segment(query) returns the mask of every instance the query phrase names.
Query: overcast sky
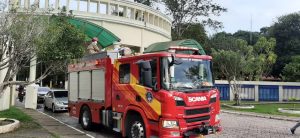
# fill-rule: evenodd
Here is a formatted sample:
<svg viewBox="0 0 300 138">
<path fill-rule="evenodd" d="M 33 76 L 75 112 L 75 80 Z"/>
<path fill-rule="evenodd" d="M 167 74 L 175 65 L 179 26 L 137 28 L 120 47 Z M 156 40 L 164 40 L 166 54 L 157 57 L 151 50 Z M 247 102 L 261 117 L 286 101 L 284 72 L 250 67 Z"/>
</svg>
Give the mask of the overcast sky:
<svg viewBox="0 0 300 138">
<path fill-rule="evenodd" d="M 272 25 L 272 24 L 279 16 L 284 15 L 289 13 L 298 12 L 300 11 L 300 0 L 213 0 L 217 3 L 228 9 L 228 12 L 224 13 L 219 17 L 217 19 L 222 22 L 224 27 L 222 30 L 226 32 L 233 33 L 239 30 L 250 30 L 251 15 L 252 17 L 252 31 L 259 31 L 263 27 Z M 215 31 L 207 30 L 210 34 Z"/>
</svg>

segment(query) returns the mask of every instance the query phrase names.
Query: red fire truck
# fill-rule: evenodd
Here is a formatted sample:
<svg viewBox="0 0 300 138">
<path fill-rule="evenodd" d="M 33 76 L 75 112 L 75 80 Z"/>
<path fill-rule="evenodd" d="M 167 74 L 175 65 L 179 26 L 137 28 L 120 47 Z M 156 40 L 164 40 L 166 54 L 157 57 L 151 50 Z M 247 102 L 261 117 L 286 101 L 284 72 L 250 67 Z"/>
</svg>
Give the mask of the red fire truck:
<svg viewBox="0 0 300 138">
<path fill-rule="evenodd" d="M 79 118 L 79 122 L 84 129 L 90 130 L 93 123 L 101 124 L 113 130 L 122 134 L 122 136 L 131 138 L 170 137 L 174 138 L 181 137 L 195 137 L 201 135 L 207 135 L 221 131 L 220 120 L 220 97 L 219 92 L 214 86 L 211 69 L 211 61 L 212 57 L 199 54 L 198 49 L 183 45 L 172 45 L 175 43 L 168 43 L 169 47 L 163 49 L 160 47 L 153 48 L 157 50 L 149 51 L 141 55 L 133 56 L 122 56 L 117 52 L 104 52 L 97 54 L 86 56 L 79 61 L 68 66 L 69 105 L 69 115 Z"/>
</svg>

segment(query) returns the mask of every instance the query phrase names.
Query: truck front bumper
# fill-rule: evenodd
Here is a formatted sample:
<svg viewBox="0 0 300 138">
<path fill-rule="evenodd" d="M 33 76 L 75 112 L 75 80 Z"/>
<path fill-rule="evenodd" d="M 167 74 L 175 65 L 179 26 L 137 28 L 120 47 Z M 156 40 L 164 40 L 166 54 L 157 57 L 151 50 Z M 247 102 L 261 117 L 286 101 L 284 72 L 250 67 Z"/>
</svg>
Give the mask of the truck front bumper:
<svg viewBox="0 0 300 138">
<path fill-rule="evenodd" d="M 195 128 L 179 131 L 181 130 L 173 130 L 165 129 L 161 129 L 159 138 L 160 137 L 169 138 L 190 138 L 197 137 L 205 135 L 214 134 L 221 131 L 222 129 L 222 127 L 220 126 L 200 126 Z"/>
</svg>

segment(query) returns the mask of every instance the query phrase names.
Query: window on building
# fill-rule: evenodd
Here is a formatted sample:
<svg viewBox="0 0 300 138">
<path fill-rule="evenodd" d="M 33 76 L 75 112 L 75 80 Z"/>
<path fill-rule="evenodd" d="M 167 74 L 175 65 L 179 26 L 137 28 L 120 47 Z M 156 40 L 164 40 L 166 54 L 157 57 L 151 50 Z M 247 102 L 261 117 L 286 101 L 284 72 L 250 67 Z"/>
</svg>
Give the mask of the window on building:
<svg viewBox="0 0 300 138">
<path fill-rule="evenodd" d="M 133 15 L 133 9 L 131 8 L 127 8 L 127 13 L 126 17 L 132 19 L 133 18 L 132 13 Z"/>
<path fill-rule="evenodd" d="M 48 7 L 49 8 L 55 8 L 55 6 L 56 0 L 49 0 Z"/>
<path fill-rule="evenodd" d="M 35 0 L 29 0 L 29 4 L 30 6 L 34 6 L 35 2 Z"/>
<path fill-rule="evenodd" d="M 94 1 L 90 1 L 90 3 L 89 12 L 93 13 L 97 13 L 98 9 L 98 2 Z"/>
<path fill-rule="evenodd" d="M 45 5 L 45 0 L 40 0 L 39 3 L 39 8 L 45 8 L 46 4 Z"/>
<path fill-rule="evenodd" d="M 151 70 L 152 76 L 151 74 L 152 80 L 152 86 L 156 85 L 157 81 L 157 60 L 155 59 L 151 60 L 150 59 Z M 145 86 L 146 86 L 145 83 L 145 77 L 144 79 L 142 74 L 143 68 L 139 66 L 139 84 Z"/>
<path fill-rule="evenodd" d="M 69 7 L 70 10 L 77 10 L 78 6 L 78 1 L 76 0 L 70 0 Z"/>
<path fill-rule="evenodd" d="M 100 3 L 100 13 L 103 14 L 107 14 L 107 3 Z"/>
<path fill-rule="evenodd" d="M 124 9 L 126 9 L 122 6 L 119 6 L 118 11 L 118 15 L 122 17 L 124 16 Z"/>
<path fill-rule="evenodd" d="M 129 84 L 130 82 L 130 64 L 123 64 L 119 66 L 119 83 L 122 84 Z"/>
<path fill-rule="evenodd" d="M 24 8 L 25 2 L 25 0 L 19 0 L 19 7 Z"/>
<path fill-rule="evenodd" d="M 62 9 L 63 7 L 67 7 L 67 0 L 59 0 L 59 9 Z"/>
<path fill-rule="evenodd" d="M 80 0 L 80 4 L 79 9 L 80 7 L 79 11 L 82 11 L 87 12 L 87 1 L 85 0 Z"/>
<path fill-rule="evenodd" d="M 118 16 L 117 5 L 113 4 L 111 4 L 110 7 L 110 14 L 113 15 Z"/>
</svg>

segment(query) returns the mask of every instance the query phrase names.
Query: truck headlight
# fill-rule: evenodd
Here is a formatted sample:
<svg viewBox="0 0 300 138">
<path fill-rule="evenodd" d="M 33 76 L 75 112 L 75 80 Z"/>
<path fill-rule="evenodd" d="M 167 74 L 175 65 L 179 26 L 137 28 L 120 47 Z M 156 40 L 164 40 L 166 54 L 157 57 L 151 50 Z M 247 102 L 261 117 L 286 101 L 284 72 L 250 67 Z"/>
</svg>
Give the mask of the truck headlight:
<svg viewBox="0 0 300 138">
<path fill-rule="evenodd" d="M 185 102 L 184 102 L 183 98 L 175 96 L 174 95 L 174 99 L 176 103 L 176 106 L 185 106 Z"/>
<path fill-rule="evenodd" d="M 164 120 L 163 123 L 163 127 L 166 128 L 178 128 L 178 122 L 174 120 Z"/>
<path fill-rule="evenodd" d="M 210 102 L 208 103 L 215 103 L 216 102 L 217 94 L 218 93 L 215 93 L 211 95 L 210 98 Z"/>
<path fill-rule="evenodd" d="M 183 98 L 175 96 L 174 95 L 174 100 L 177 101 L 183 101 Z"/>
</svg>

